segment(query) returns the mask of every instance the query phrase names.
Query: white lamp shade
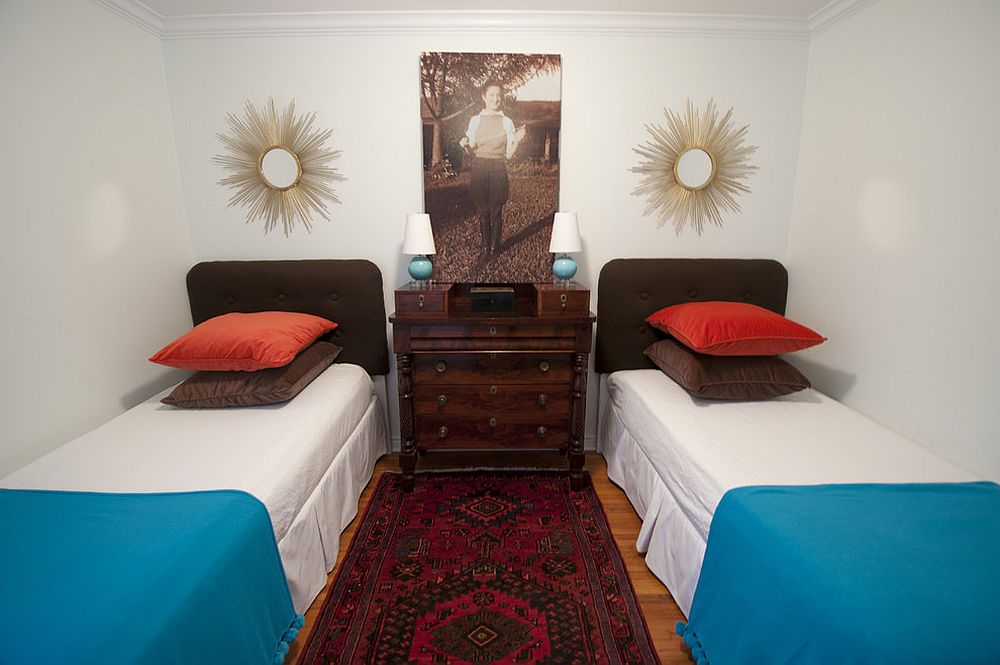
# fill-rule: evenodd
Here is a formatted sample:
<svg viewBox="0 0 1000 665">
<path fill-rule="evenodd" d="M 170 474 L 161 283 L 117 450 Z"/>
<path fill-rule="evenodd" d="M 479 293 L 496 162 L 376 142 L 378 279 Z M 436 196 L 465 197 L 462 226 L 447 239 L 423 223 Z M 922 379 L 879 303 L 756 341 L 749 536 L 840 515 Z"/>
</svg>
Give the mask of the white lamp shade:
<svg viewBox="0 0 1000 665">
<path fill-rule="evenodd" d="M 555 212 L 549 252 L 554 253 L 569 253 L 582 251 L 582 247 L 577 214 L 570 212 Z"/>
<path fill-rule="evenodd" d="M 429 213 L 410 213 L 406 216 L 402 253 L 414 255 L 427 255 L 436 253 Z"/>
</svg>

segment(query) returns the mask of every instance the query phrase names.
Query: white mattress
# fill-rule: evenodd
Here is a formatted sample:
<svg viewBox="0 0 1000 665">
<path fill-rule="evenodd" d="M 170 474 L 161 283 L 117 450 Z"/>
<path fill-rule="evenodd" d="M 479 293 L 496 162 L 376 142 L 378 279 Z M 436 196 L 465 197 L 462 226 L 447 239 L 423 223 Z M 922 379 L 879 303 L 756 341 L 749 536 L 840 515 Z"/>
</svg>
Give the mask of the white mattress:
<svg viewBox="0 0 1000 665">
<path fill-rule="evenodd" d="M 388 450 L 384 415 L 371 378 L 360 366 L 334 363 L 290 402 L 278 405 L 227 409 L 181 409 L 159 403 L 167 390 L 0 480 L 1 487 L 113 492 L 147 492 L 234 489 L 244 490 L 262 501 L 268 509 L 297 610 L 304 610 L 321 588 L 336 559 L 339 534 L 355 515 L 358 497 L 371 474 L 376 460 Z"/>
<path fill-rule="evenodd" d="M 599 446 L 609 462 L 609 477 L 624 488 L 644 523 L 637 545 L 651 570 L 667 585 L 682 610 L 687 615 L 699 572 L 712 515 L 723 494 L 731 488 L 752 485 L 803 485 L 829 483 L 970 481 L 980 479 L 928 450 L 813 389 L 768 401 L 738 402 L 699 399 L 692 396 L 657 369 L 615 372 L 606 378 L 607 400 L 601 415 Z"/>
</svg>

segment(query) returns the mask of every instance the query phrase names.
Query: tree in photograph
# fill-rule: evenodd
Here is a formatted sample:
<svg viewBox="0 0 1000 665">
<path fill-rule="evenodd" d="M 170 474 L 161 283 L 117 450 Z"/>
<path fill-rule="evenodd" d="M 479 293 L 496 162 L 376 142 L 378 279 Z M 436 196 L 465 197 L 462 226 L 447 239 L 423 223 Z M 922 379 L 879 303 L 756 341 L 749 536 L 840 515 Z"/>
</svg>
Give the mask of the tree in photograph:
<svg viewBox="0 0 1000 665">
<path fill-rule="evenodd" d="M 516 89 L 539 74 L 557 71 L 560 65 L 559 55 L 533 54 L 483 54 L 426 52 L 421 55 L 421 87 L 422 103 L 431 119 L 432 127 L 432 142 L 430 166 L 435 166 L 443 160 L 443 131 L 445 123 L 481 105 L 481 87 L 488 81 L 493 81 L 501 85 L 507 91 Z"/>
</svg>

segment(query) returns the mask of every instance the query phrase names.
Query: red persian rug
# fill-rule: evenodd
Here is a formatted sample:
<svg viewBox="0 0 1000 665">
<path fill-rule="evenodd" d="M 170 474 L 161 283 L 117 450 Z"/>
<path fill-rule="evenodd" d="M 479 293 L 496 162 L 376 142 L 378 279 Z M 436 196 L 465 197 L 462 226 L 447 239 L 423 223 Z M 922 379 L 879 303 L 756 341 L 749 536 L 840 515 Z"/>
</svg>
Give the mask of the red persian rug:
<svg viewBox="0 0 1000 665">
<path fill-rule="evenodd" d="M 584 491 L 571 493 L 565 472 L 476 472 L 420 474 L 412 494 L 400 491 L 398 474 L 383 473 L 298 663 L 432 663 L 436 664 L 495 663 L 659 663 L 601 504 L 589 483 Z"/>
</svg>

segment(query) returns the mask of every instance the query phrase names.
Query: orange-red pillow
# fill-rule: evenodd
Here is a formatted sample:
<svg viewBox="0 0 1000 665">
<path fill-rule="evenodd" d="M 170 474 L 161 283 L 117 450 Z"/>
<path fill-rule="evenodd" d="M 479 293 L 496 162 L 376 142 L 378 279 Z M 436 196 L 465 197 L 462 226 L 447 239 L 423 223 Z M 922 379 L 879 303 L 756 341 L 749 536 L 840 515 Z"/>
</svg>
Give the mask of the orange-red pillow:
<svg viewBox="0 0 1000 665">
<path fill-rule="evenodd" d="M 710 301 L 679 304 L 659 310 L 646 319 L 649 324 L 667 333 L 689 348 L 703 354 L 722 356 L 767 356 L 796 351 L 814 346 L 827 339 L 814 331 L 774 312 L 755 305 L 736 302 Z"/>
<path fill-rule="evenodd" d="M 211 318 L 194 327 L 190 332 L 178 338 L 149 358 L 152 362 L 176 368 L 204 371 L 250 371 L 283 366 L 291 362 L 300 351 L 326 332 L 335 329 L 338 324 L 321 317 L 297 312 L 268 311 L 253 313 L 230 313 Z"/>
</svg>

